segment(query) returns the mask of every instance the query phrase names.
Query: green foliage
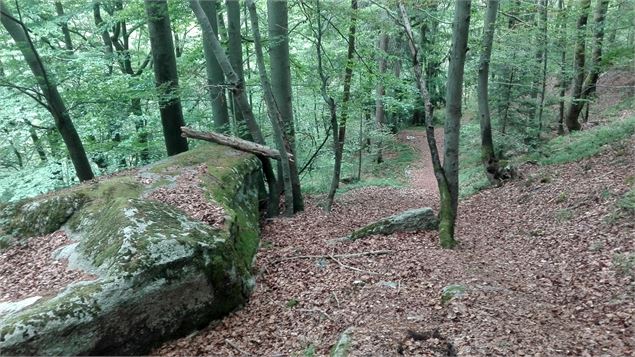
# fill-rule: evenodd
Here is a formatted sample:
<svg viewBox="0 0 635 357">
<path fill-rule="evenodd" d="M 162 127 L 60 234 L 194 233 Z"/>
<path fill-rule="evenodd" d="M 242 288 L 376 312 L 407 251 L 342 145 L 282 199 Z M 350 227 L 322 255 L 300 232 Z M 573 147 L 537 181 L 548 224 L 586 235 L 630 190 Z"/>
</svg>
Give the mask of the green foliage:
<svg viewBox="0 0 635 357">
<path fill-rule="evenodd" d="M 616 143 L 628 138 L 635 133 L 635 116 L 631 116 L 625 120 L 583 131 L 575 132 L 565 136 L 560 136 L 553 139 L 543 145 L 538 153 L 530 155 L 532 159 L 543 164 L 558 164 L 576 161 L 592 156 L 598 153 L 610 144 Z"/>
<path fill-rule="evenodd" d="M 633 275 L 635 272 L 635 254 L 631 253 L 618 253 L 613 256 L 613 260 L 612 262 L 614 267 L 618 274 L 623 275 Z"/>
</svg>

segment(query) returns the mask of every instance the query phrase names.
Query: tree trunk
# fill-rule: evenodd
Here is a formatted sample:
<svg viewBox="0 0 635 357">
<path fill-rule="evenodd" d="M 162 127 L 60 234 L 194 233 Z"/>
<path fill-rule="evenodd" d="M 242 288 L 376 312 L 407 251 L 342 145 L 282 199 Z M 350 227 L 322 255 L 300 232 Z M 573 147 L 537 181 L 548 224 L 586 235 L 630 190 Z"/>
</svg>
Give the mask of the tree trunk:
<svg viewBox="0 0 635 357">
<path fill-rule="evenodd" d="M 536 102 L 534 118 L 538 124 L 538 133 L 537 137 L 539 138 L 542 131 L 542 116 L 544 108 L 544 101 L 546 88 L 547 64 L 548 39 L 547 34 L 548 26 L 547 28 L 548 14 L 548 0 L 540 0 L 540 22 L 539 20 L 540 26 L 538 40 L 539 49 L 537 53 L 537 57 L 540 70 L 536 85 L 539 89 Z"/>
<path fill-rule="evenodd" d="M 229 121 L 227 104 L 226 100 L 225 91 L 223 87 L 225 80 L 223 72 L 217 60 L 211 47 L 212 39 L 204 31 L 202 35 L 203 41 L 203 46 L 206 64 L 206 68 L 208 88 L 208 92 L 210 96 L 215 128 L 218 132 L 227 133 L 229 130 Z M 200 4 L 215 34 L 218 34 L 217 0 L 213 1 L 202 1 Z"/>
<path fill-rule="evenodd" d="M 597 5 L 594 17 L 594 22 L 595 26 L 594 33 L 594 39 L 591 68 L 588 75 L 585 80 L 583 87 L 582 95 L 584 98 L 588 98 L 594 94 L 596 90 L 596 86 L 600 73 L 602 57 L 602 52 L 604 35 L 605 21 L 609 0 L 600 0 Z"/>
<path fill-rule="evenodd" d="M 559 135 L 564 135 L 564 123 L 565 101 L 565 97 L 567 85 L 566 62 L 566 42 L 567 14 L 564 8 L 564 0 L 558 0 L 558 16 L 560 31 L 559 45 L 561 49 L 560 71 L 559 86 L 559 107 L 558 130 Z"/>
<path fill-rule="evenodd" d="M 228 19 L 228 52 L 231 65 L 240 80 L 244 82 L 242 47 L 241 29 L 240 8 L 240 2 L 233 0 L 227 0 L 226 3 Z M 245 126 L 244 119 L 241 111 L 236 109 L 237 108 L 236 99 L 232 97 L 232 107 L 234 108 L 233 112 L 238 134 L 242 139 L 253 141 L 253 139 Z"/>
<path fill-rule="evenodd" d="M 289 54 L 288 21 L 287 0 L 267 0 L 268 18 L 269 46 L 269 51 L 271 75 L 271 88 L 273 96 L 284 125 L 282 128 L 289 145 L 290 153 L 296 153 L 294 119 L 293 115 L 291 78 Z M 295 212 L 304 210 L 304 204 L 297 167 L 295 162 L 291 162 L 290 176 L 293 193 L 293 207 Z"/>
<path fill-rule="evenodd" d="M 443 209 L 445 207 L 450 207 L 450 192 L 444 169 L 441 163 L 434 132 L 434 128 L 432 118 L 432 108 L 431 99 L 426 84 L 425 72 L 423 72 L 419 60 L 418 49 L 414 37 L 407 12 L 402 2 L 400 0 L 399 8 L 408 39 L 416 82 L 419 93 L 424 103 L 426 127 L 426 137 L 431 156 L 431 159 L 440 194 L 442 210 L 439 215 L 446 220 L 455 216 L 448 216 Z M 440 243 L 443 248 L 452 248 L 456 243 L 453 236 L 447 233 L 454 233 L 446 228 L 440 236 Z M 441 213 L 444 213 L 443 217 Z"/>
<path fill-rule="evenodd" d="M 347 60 L 343 85 L 342 110 L 338 128 L 338 134 L 333 136 L 338 140 L 334 140 L 334 166 L 332 179 L 330 189 L 327 197 L 326 210 L 330 212 L 336 191 L 339 185 L 345 140 L 348 109 L 348 103 L 350 99 L 350 90 L 353 71 L 353 58 L 355 49 L 356 16 L 357 4 L 357 0 L 351 0 L 351 23 L 349 28 L 348 41 Z"/>
<path fill-rule="evenodd" d="M 378 42 L 379 51 L 378 60 L 378 83 L 376 89 L 376 100 L 375 117 L 376 127 L 378 130 L 382 130 L 386 122 L 386 118 L 384 102 L 385 93 L 384 78 L 387 67 L 387 62 L 386 58 L 389 40 L 389 36 L 384 32 L 382 32 Z M 375 160 L 378 164 L 383 162 L 383 151 L 381 139 L 377 143 L 377 156 Z"/>
<path fill-rule="evenodd" d="M 444 158 L 443 162 L 445 175 L 448 186 L 449 197 L 444 197 L 441 193 L 440 228 L 440 237 L 442 246 L 450 247 L 455 244 L 454 231 L 458 205 L 459 187 L 459 139 L 462 110 L 461 111 L 464 69 L 467 47 L 471 1 L 465 0 L 456 0 L 450 58 L 448 69 L 448 81 L 446 99 L 446 118 L 444 132 Z"/>
<path fill-rule="evenodd" d="M 292 154 L 291 145 L 287 137 L 283 115 L 274 96 L 265 67 L 256 8 L 252 0 L 246 0 L 246 6 L 248 7 L 251 23 L 258 70 L 261 84 L 268 113 L 274 132 L 278 148 L 281 154 L 282 177 L 284 185 L 285 205 L 285 214 L 290 216 L 295 212 L 294 197 L 295 193 L 292 187 L 292 175 L 291 171 L 296 169 L 296 165 L 291 165 L 291 161 L 288 159 L 287 154 Z M 296 170 L 295 176 L 299 177 Z"/>
<path fill-rule="evenodd" d="M 48 104 L 48 108 L 54 119 L 56 127 L 60 134 L 68 150 L 72 162 L 76 171 L 76 174 L 80 181 L 91 180 L 94 176 L 81 140 L 75 128 L 62 98 L 57 89 L 57 86 L 51 80 L 29 36 L 25 25 L 13 16 L 3 0 L 0 0 L 0 21 L 19 48 L 37 81 L 38 84 Z"/>
<path fill-rule="evenodd" d="M 67 51 L 72 52 L 74 47 L 73 48 L 72 40 L 68 26 L 67 22 L 64 18 L 60 21 L 60 25 L 64 38 L 64 43 Z M 54 6 L 55 4 L 56 13 L 58 17 L 64 17 L 63 4 L 59 1 L 55 1 Z"/>
<path fill-rule="evenodd" d="M 565 123 L 569 131 L 576 131 L 582 129 L 578 120 L 579 114 L 582 109 L 583 103 L 582 90 L 585 74 L 585 41 L 586 27 L 590 5 L 590 0 L 581 0 L 580 5 L 580 15 L 577 22 L 576 29 L 576 43 L 574 59 L 575 63 L 574 68 L 574 72 L 572 96 L 572 100 L 567 112 L 565 119 Z"/>
<path fill-rule="evenodd" d="M 478 74 L 478 85 L 477 92 L 480 122 L 481 140 L 481 157 L 485 170 L 487 176 L 491 183 L 498 184 L 498 162 L 495 153 L 492 135 L 488 91 L 489 67 L 492 49 L 493 39 L 496 23 L 496 18 L 499 4 L 499 0 L 489 0 L 487 4 L 487 9 L 484 21 L 482 52 L 480 58 Z"/>
<path fill-rule="evenodd" d="M 185 126 L 181 104 L 178 94 L 178 78 L 172 34 L 167 4 L 167 0 L 144 0 L 144 3 L 148 21 L 148 27 L 154 65 L 154 72 L 156 85 L 159 92 L 159 104 L 164 137 L 168 156 L 174 155 L 188 150 L 187 140 L 180 135 L 180 127 Z"/>
<path fill-rule="evenodd" d="M 227 80 L 227 84 L 237 102 L 236 103 L 243 116 L 253 138 L 257 144 L 266 145 L 260 129 L 255 119 L 245 91 L 244 82 L 237 75 L 233 69 L 223 48 L 217 38 L 210 23 L 201 6 L 199 0 L 190 0 L 190 5 L 201 27 L 202 33 L 208 32 L 208 36 L 211 40 L 211 48 Z M 278 214 L 279 196 L 279 192 L 277 188 L 276 180 L 271 163 L 268 159 L 262 159 L 262 164 L 269 191 L 269 201 L 267 206 L 268 216 L 274 216 Z"/>
</svg>

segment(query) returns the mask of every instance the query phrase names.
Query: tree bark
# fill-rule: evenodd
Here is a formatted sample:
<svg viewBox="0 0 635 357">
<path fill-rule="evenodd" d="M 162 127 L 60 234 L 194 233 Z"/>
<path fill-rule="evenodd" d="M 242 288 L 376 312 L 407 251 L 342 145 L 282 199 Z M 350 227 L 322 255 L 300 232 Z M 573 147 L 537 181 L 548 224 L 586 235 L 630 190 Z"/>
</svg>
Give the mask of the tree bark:
<svg viewBox="0 0 635 357">
<path fill-rule="evenodd" d="M 292 101 L 292 89 L 289 52 L 288 23 L 288 12 L 286 0 L 267 0 L 268 15 L 269 51 L 271 75 L 271 86 L 273 97 L 284 124 L 283 129 L 291 153 L 296 153 L 295 136 L 295 130 Z M 304 202 L 301 190 L 300 181 L 297 168 L 294 162 L 291 162 L 290 176 L 293 193 L 293 202 L 294 212 L 296 212 L 304 210 Z"/>
<path fill-rule="evenodd" d="M 292 170 L 296 170 L 296 165 L 292 165 L 290 160 L 287 159 L 286 154 L 292 154 L 292 149 L 285 130 L 285 123 L 282 113 L 274 96 L 272 88 L 265 67 L 256 8 L 253 0 L 246 0 L 246 6 L 248 7 L 252 28 L 257 64 L 260 80 L 264 95 L 265 102 L 276 140 L 278 149 L 281 153 L 282 178 L 284 184 L 285 206 L 285 214 L 289 216 L 295 212 L 294 197 L 295 193 L 292 187 Z M 296 171 L 295 176 L 299 177 Z"/>
<path fill-rule="evenodd" d="M 202 32 L 203 46 L 206 64 L 206 68 L 208 87 L 214 120 L 214 125 L 217 131 L 225 133 L 229 132 L 229 121 L 227 104 L 224 87 L 225 77 L 221 68 L 215 56 L 211 44 L 212 40 L 209 33 Z M 212 1 L 202 1 L 200 4 L 215 34 L 218 34 L 218 27 L 217 0 Z"/>
<path fill-rule="evenodd" d="M 488 91 L 489 69 L 498 8 L 499 4 L 499 0 L 488 0 L 484 22 L 482 51 L 481 53 L 478 74 L 478 83 L 477 92 L 480 122 L 481 140 L 481 159 L 485 169 L 486 174 L 491 183 L 498 184 L 498 161 L 495 152 L 492 136 L 489 101 Z"/>
<path fill-rule="evenodd" d="M 446 203 L 442 195 L 440 215 L 440 233 L 441 245 L 445 247 L 455 246 L 454 233 L 458 205 L 459 187 L 459 145 L 460 125 L 462 113 L 462 103 L 464 67 L 467 49 L 467 44 L 469 32 L 469 22 L 471 7 L 471 0 L 456 0 L 453 28 L 452 42 L 448 72 L 448 81 L 446 99 L 446 118 L 444 132 L 444 158 L 443 162 L 445 175 L 448 185 L 449 197 L 445 197 Z"/>
<path fill-rule="evenodd" d="M 564 134 L 565 97 L 567 85 L 566 62 L 566 42 L 567 14 L 564 8 L 564 0 L 558 0 L 558 16 L 560 33 L 559 44 L 561 51 L 559 85 L 559 107 L 558 130 L 559 136 Z"/>
<path fill-rule="evenodd" d="M 345 140 L 348 111 L 348 103 L 350 99 L 350 90 L 353 71 L 353 61 L 355 50 L 356 16 L 357 5 L 357 0 L 351 0 L 351 23 L 349 27 L 348 39 L 347 60 L 344 78 L 343 88 L 342 107 L 337 136 L 333 137 L 338 139 L 334 141 L 334 166 L 332 180 L 329 192 L 327 197 L 326 210 L 330 212 L 336 191 L 339 185 Z"/>
<path fill-rule="evenodd" d="M 207 141 L 230 147 L 242 151 L 251 153 L 260 156 L 271 158 L 277 160 L 281 160 L 281 156 L 280 151 L 269 147 L 235 137 L 228 136 L 212 132 L 204 132 L 196 131 L 187 127 L 181 127 L 182 136 L 189 138 Z M 295 158 L 289 153 L 287 153 L 288 160 L 292 161 Z"/>
<path fill-rule="evenodd" d="M 605 20 L 608 8 L 609 0 L 600 0 L 597 5 L 594 17 L 594 22 L 595 26 L 594 33 L 594 40 L 591 67 L 589 73 L 584 82 L 582 94 L 584 98 L 588 98 L 594 94 L 596 90 L 596 85 L 600 74 L 604 36 Z"/>
<path fill-rule="evenodd" d="M 576 44 L 574 58 L 574 75 L 573 82 L 572 99 L 565 118 L 565 123 L 569 131 L 576 131 L 582 129 L 578 120 L 579 114 L 584 104 L 582 94 L 583 83 L 585 76 L 585 39 L 586 27 L 590 5 L 590 0 L 581 0 L 580 5 L 580 15 L 577 22 L 576 29 Z"/>
<path fill-rule="evenodd" d="M 399 7 L 408 39 L 416 82 L 419 93 L 424 103 L 426 127 L 426 135 L 428 146 L 430 151 L 434 174 L 438 185 L 442 210 L 439 215 L 446 227 L 449 225 L 448 220 L 456 218 L 456 215 L 440 214 L 446 212 L 443 210 L 451 209 L 450 202 L 450 192 L 444 168 L 441 163 L 438 148 L 437 148 L 432 117 L 432 105 L 430 95 L 427 88 L 425 74 L 422 70 L 417 48 L 407 12 L 402 2 L 400 0 Z M 454 231 L 446 228 L 441 236 L 440 230 L 440 243 L 443 248 L 452 248 L 456 243 L 453 235 L 448 235 Z M 455 226 L 452 220 L 450 227 Z"/>
<path fill-rule="evenodd" d="M 538 40 L 539 49 L 537 53 L 538 62 L 540 69 L 538 80 L 536 84 L 540 88 L 537 97 L 535 109 L 535 119 L 538 124 L 538 133 L 537 137 L 539 138 L 542 131 L 542 118 L 544 107 L 544 101 L 546 88 L 547 64 L 548 39 L 547 34 L 548 28 L 547 24 L 548 18 L 548 0 L 540 0 L 539 10 L 540 16 L 540 26 Z"/>
<path fill-rule="evenodd" d="M 177 68 L 168 9 L 167 0 L 144 0 L 145 8 L 148 20 L 148 26 L 154 66 L 153 65 L 156 85 L 159 92 L 159 102 L 163 131 L 167 152 L 169 156 L 189 150 L 187 140 L 180 135 L 180 127 L 185 126 L 178 90 L 179 89 Z"/>
<path fill-rule="evenodd" d="M 74 47 L 73 46 L 72 40 L 68 26 L 67 22 L 64 18 L 60 21 L 60 25 L 64 38 L 64 43 L 67 51 L 72 52 Z M 64 17 L 64 12 L 62 3 L 59 1 L 55 1 L 54 6 L 55 4 L 56 13 L 58 17 Z"/>
<path fill-rule="evenodd" d="M 190 5 L 201 27 L 203 33 L 207 32 L 208 36 L 211 40 L 211 47 L 216 58 L 227 80 L 227 83 L 234 97 L 237 101 L 237 106 L 242 113 L 246 123 L 255 142 L 264 146 L 265 142 L 262 133 L 255 119 L 245 91 L 244 82 L 237 75 L 233 69 L 223 48 L 217 38 L 210 23 L 201 6 L 199 0 L 190 0 Z M 269 191 L 269 201 L 267 206 L 268 216 L 274 216 L 278 214 L 279 194 L 277 187 L 275 175 L 270 161 L 266 159 L 262 159 L 262 164 Z"/>
<path fill-rule="evenodd" d="M 387 65 L 386 57 L 389 39 L 388 35 L 384 32 L 382 32 L 379 39 L 378 44 L 379 51 L 378 58 L 378 83 L 376 89 L 376 105 L 375 114 L 376 128 L 381 129 L 385 122 L 385 111 L 383 102 L 385 93 L 384 81 L 383 77 L 386 71 Z"/>
<path fill-rule="evenodd" d="M 48 108 L 54 119 L 55 125 L 61 136 L 67 148 L 77 176 L 80 181 L 91 180 L 94 176 L 91 167 L 81 140 L 76 130 L 63 100 L 58 91 L 56 84 L 52 82 L 28 34 L 26 26 L 12 15 L 9 9 L 5 4 L 3 0 L 0 0 L 0 21 L 19 48 L 37 81 L 38 84 L 48 104 Z"/>
<path fill-rule="evenodd" d="M 244 81 L 242 48 L 241 27 L 240 2 L 235 0 L 227 0 L 226 2 L 228 21 L 228 49 L 229 59 L 232 67 L 241 81 Z M 232 97 L 231 105 L 234 109 L 233 112 L 238 134 L 242 139 L 253 141 L 253 139 L 245 126 L 244 119 L 241 111 L 237 109 L 236 99 Z"/>
</svg>

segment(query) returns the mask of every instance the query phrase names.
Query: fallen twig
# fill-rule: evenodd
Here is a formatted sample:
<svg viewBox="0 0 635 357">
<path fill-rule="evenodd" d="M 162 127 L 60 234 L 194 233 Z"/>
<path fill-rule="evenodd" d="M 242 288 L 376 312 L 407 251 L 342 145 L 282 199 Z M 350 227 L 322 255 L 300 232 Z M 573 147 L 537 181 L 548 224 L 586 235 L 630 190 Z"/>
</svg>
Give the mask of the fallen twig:
<svg viewBox="0 0 635 357">
<path fill-rule="evenodd" d="M 347 265 L 343 263 L 337 259 L 332 255 L 328 256 L 328 257 L 337 263 L 342 267 L 350 269 L 358 272 L 376 275 L 377 275 L 381 274 L 376 272 L 364 270 L 351 266 Z"/>
<path fill-rule="evenodd" d="M 328 319 L 332 321 L 334 321 L 326 312 L 322 310 L 317 308 L 312 308 L 314 309 L 298 309 L 298 311 L 307 312 L 317 312 L 323 315 Z"/>
<path fill-rule="evenodd" d="M 235 343 L 228 339 L 225 339 L 225 342 L 232 347 L 242 354 L 250 356 L 251 354 L 246 352 L 237 346 Z"/>
<path fill-rule="evenodd" d="M 332 259 L 337 258 L 348 258 L 364 256 L 390 254 L 395 251 L 389 250 L 377 250 L 379 251 L 374 251 L 355 253 L 344 254 L 330 255 L 303 255 L 287 257 L 280 258 L 276 262 L 299 259 L 307 259 L 330 258 Z"/>
</svg>

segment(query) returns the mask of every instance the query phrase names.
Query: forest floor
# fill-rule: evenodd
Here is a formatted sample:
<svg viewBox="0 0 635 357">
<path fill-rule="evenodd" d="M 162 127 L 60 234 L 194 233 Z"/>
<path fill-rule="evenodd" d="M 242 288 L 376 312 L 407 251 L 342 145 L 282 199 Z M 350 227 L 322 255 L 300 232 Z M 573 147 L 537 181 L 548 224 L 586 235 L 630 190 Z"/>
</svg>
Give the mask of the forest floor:
<svg viewBox="0 0 635 357">
<path fill-rule="evenodd" d="M 327 354 L 345 329 L 351 333 L 350 355 L 416 355 L 420 356 L 475 355 L 582 355 L 626 356 L 635 354 L 635 224 L 632 212 L 620 208 L 620 204 L 635 180 L 635 136 L 625 142 L 607 147 L 601 154 L 575 163 L 548 166 L 524 165 L 519 169 L 521 177 L 500 187 L 483 191 L 460 202 L 457 237 L 461 244 L 451 251 L 439 248 L 437 232 L 404 233 L 370 237 L 347 243 L 331 241 L 349 234 L 353 230 L 382 217 L 413 208 L 428 206 L 437 209 L 436 185 L 427 152 L 421 152 L 421 160 L 410 170 L 411 188 L 361 188 L 338 196 L 332 214 L 324 214 L 316 198 L 308 198 L 306 211 L 291 218 L 272 219 L 263 224 L 261 248 L 256 259 L 257 284 L 248 304 L 218 323 L 180 339 L 162 345 L 151 353 L 158 355 L 220 355 L 310 356 Z M 405 131 L 399 137 L 419 150 L 427 148 L 423 131 Z M 442 288 L 459 284 L 464 292 L 448 302 L 442 302 Z"/>
</svg>

